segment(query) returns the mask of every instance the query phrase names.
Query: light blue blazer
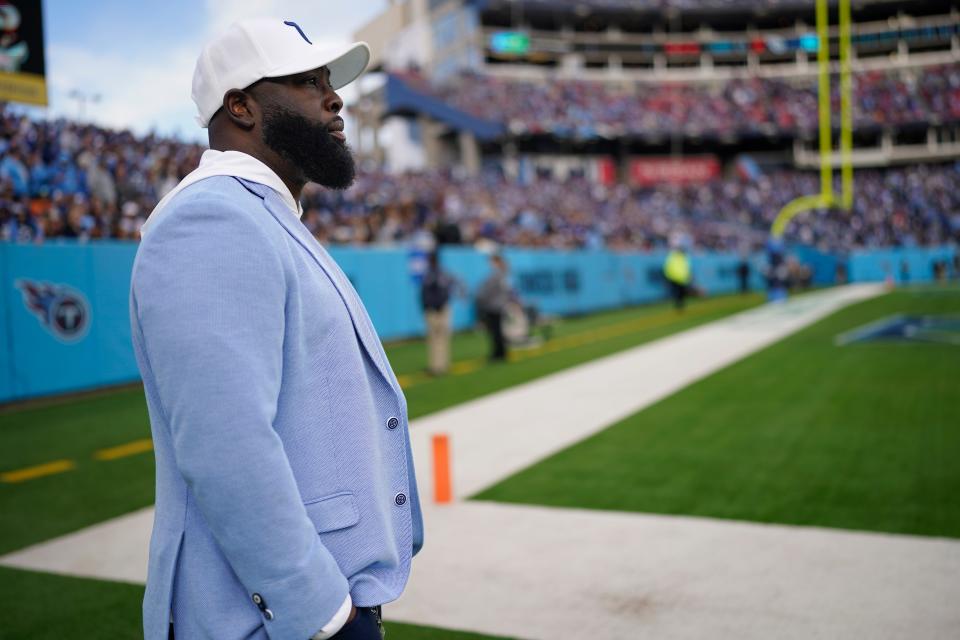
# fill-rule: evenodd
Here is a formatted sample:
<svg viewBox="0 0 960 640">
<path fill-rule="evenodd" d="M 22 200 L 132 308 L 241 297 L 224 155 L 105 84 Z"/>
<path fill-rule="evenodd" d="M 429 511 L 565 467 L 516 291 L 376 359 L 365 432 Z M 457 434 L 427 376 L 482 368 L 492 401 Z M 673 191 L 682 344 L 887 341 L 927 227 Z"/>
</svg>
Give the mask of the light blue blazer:
<svg viewBox="0 0 960 640">
<path fill-rule="evenodd" d="M 375 606 L 398 598 L 407 581 L 412 556 L 422 546 L 423 528 L 409 439 L 406 401 L 361 301 L 346 276 L 271 188 L 234 177 L 218 176 L 200 180 L 175 196 L 139 247 L 133 269 L 130 302 L 133 342 L 148 404 L 156 456 L 156 507 L 143 612 L 145 640 L 166 640 L 171 618 L 178 638 L 306 640 L 328 623 L 350 592 L 356 606 Z"/>
</svg>

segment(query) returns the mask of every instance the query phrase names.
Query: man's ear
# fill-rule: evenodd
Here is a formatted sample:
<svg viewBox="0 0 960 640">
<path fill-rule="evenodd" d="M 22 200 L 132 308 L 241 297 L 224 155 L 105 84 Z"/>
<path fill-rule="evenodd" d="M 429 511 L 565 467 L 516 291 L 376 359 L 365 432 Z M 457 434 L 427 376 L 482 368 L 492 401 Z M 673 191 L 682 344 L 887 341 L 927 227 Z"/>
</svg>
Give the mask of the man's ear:
<svg viewBox="0 0 960 640">
<path fill-rule="evenodd" d="M 259 116 L 258 106 L 252 96 L 243 90 L 235 89 L 231 89 L 224 94 L 223 103 L 223 111 L 232 122 L 237 125 L 246 130 L 250 130 L 255 126 L 257 117 Z"/>
</svg>

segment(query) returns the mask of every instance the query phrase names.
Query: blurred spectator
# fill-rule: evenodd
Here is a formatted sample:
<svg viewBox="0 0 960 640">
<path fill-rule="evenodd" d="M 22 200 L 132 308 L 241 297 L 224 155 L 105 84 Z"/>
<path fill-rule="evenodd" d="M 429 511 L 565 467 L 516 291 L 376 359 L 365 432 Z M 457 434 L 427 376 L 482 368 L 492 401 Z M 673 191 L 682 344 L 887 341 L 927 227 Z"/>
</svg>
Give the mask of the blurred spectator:
<svg viewBox="0 0 960 640">
<path fill-rule="evenodd" d="M 803 291 L 808 290 L 812 284 L 812 278 L 813 272 L 809 265 L 803 264 L 795 256 L 789 256 L 786 261 L 788 277 L 787 278 L 788 288 L 792 291 L 800 290 Z"/>
<path fill-rule="evenodd" d="M 441 375 L 447 372 L 450 362 L 451 325 L 450 320 L 450 300 L 455 290 L 462 288 L 454 277 L 440 267 L 437 252 L 431 252 L 428 258 L 428 267 L 421 284 L 421 299 L 427 330 L 428 372 L 434 375 Z"/>
<path fill-rule="evenodd" d="M 490 361 L 504 361 L 507 356 L 506 342 L 503 330 L 504 315 L 508 305 L 514 300 L 515 295 L 508 281 L 508 266 L 504 258 L 498 254 L 493 254 L 490 259 L 492 271 L 488 277 L 480 286 L 476 294 L 476 307 L 479 318 L 487 330 L 490 340 L 491 351 L 489 357 Z"/>
<path fill-rule="evenodd" d="M 739 291 L 741 295 L 746 294 L 750 291 L 749 280 L 750 280 L 751 268 L 748 255 L 745 254 L 741 256 L 736 268 L 739 285 Z"/>
<path fill-rule="evenodd" d="M 665 260 L 663 267 L 663 273 L 668 284 L 675 309 L 682 312 L 685 307 L 685 301 L 690 291 L 692 276 L 690 261 L 682 242 L 678 241 L 671 241 L 672 247 Z"/>
</svg>

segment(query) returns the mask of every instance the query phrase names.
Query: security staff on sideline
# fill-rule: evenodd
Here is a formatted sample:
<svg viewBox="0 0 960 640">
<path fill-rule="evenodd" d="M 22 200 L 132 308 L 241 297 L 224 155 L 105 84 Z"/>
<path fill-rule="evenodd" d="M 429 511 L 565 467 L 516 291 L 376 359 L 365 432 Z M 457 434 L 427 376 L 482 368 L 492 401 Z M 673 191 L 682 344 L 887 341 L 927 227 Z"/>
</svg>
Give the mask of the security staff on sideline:
<svg viewBox="0 0 960 640">
<path fill-rule="evenodd" d="M 690 285 L 692 277 L 689 258 L 684 250 L 682 242 L 677 241 L 674 244 L 665 261 L 663 269 L 664 275 L 670 287 L 675 309 L 679 311 L 683 310 L 685 306 L 685 300 L 689 293 Z"/>
<path fill-rule="evenodd" d="M 334 48 L 315 46 L 299 23 L 279 18 L 237 22 L 205 47 L 195 66 L 192 96 L 211 145 L 196 169 L 159 203 L 144 226 L 132 276 L 130 308 L 134 347 L 146 394 L 156 455 L 156 509 L 143 607 L 145 640 L 212 638 L 220 640 L 380 639 L 380 606 L 401 595 L 424 534 L 412 460 L 405 398 L 363 305 L 347 277 L 301 222 L 299 197 L 306 181 L 341 190 L 353 182 L 355 167 L 344 137 L 339 89 L 361 75 L 370 57 L 365 42 Z"/>
</svg>

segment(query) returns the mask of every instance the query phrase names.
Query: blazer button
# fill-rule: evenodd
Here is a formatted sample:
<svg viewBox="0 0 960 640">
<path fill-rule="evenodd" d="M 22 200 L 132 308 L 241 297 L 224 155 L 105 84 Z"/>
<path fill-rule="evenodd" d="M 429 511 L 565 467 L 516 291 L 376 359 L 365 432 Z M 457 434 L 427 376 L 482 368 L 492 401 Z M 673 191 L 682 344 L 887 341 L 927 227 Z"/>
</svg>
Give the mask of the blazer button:
<svg viewBox="0 0 960 640">
<path fill-rule="evenodd" d="M 404 493 L 400 493 L 396 494 L 395 499 L 395 504 L 398 506 L 403 506 L 406 502 L 407 499 Z"/>
<path fill-rule="evenodd" d="M 390 417 L 387 422 L 387 428 L 391 430 L 395 429 L 399 426 L 399 422 L 398 418 L 394 417 Z"/>
<path fill-rule="evenodd" d="M 256 593 L 252 594 L 252 600 L 259 608 L 263 604 L 263 600 L 260 594 L 259 593 Z"/>
<path fill-rule="evenodd" d="M 264 616 L 267 620 L 271 620 L 275 617 L 270 609 L 264 609 L 263 614 Z"/>
</svg>

